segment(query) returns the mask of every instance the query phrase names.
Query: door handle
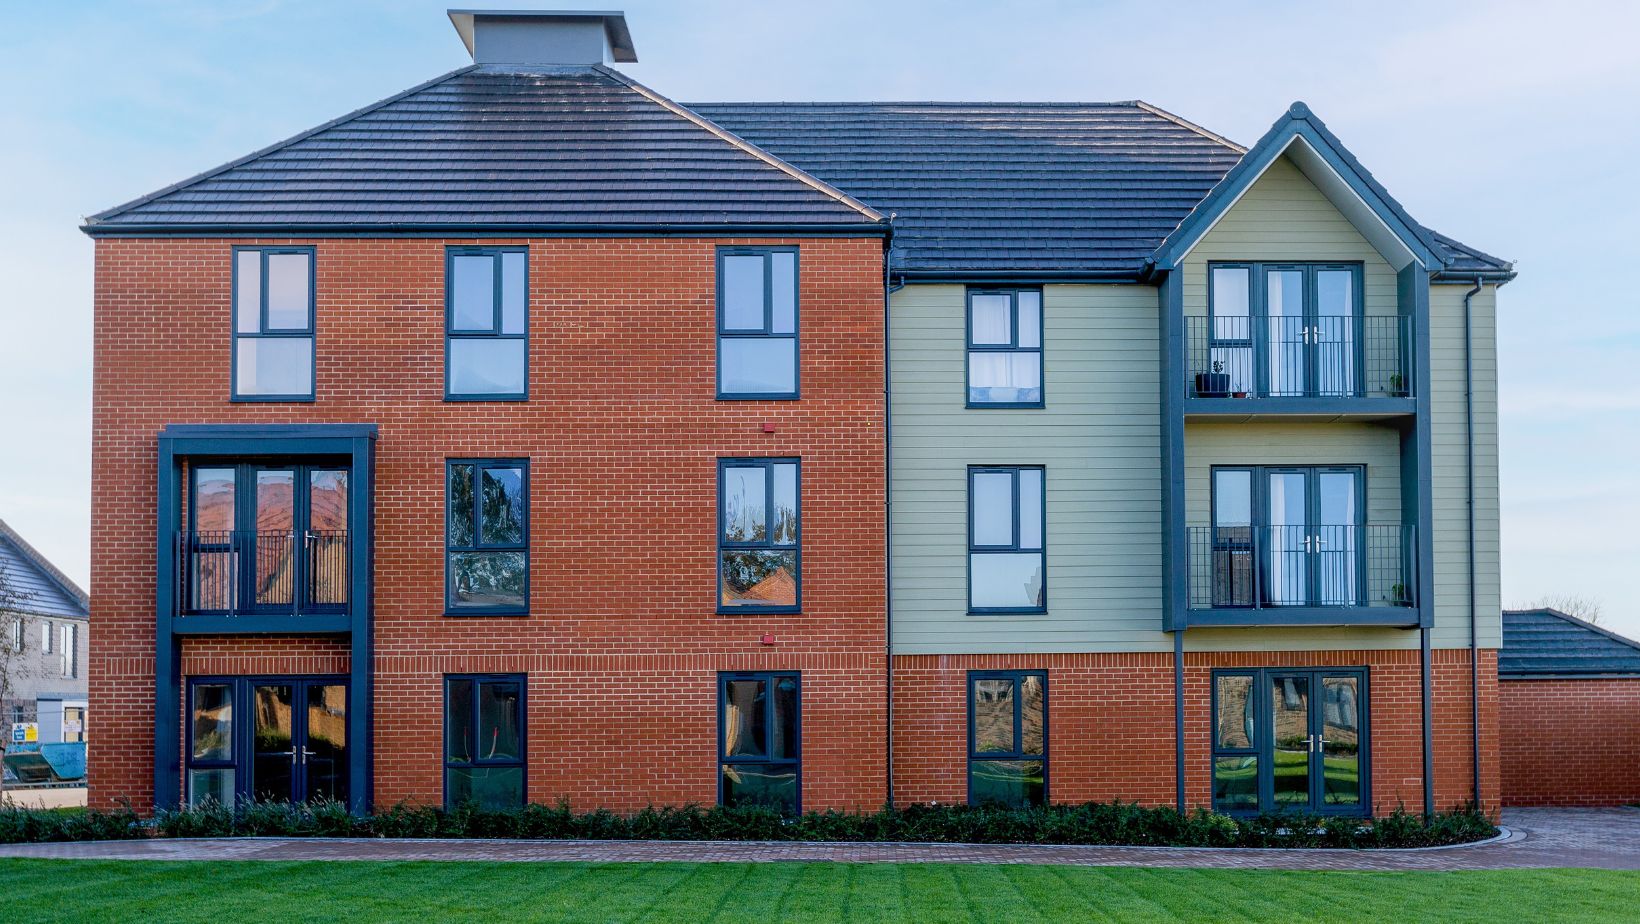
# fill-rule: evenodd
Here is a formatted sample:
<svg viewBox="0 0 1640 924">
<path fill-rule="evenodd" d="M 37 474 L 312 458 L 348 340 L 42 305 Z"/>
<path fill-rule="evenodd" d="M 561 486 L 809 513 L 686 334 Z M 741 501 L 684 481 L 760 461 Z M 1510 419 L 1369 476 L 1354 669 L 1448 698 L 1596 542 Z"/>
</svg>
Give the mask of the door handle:
<svg viewBox="0 0 1640 924">
<path fill-rule="evenodd" d="M 309 758 L 316 757 L 318 753 L 304 747 L 301 750 L 301 755 L 302 757 L 301 762 L 305 765 Z"/>
</svg>

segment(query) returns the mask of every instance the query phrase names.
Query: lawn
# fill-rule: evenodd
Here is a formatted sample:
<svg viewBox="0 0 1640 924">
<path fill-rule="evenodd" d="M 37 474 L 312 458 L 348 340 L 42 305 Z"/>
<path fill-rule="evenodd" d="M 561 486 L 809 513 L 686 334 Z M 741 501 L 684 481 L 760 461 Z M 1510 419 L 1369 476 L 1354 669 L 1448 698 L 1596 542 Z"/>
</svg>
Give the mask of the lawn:
<svg viewBox="0 0 1640 924">
<path fill-rule="evenodd" d="M 269 862 L 190 863 L 0 860 L 0 891 L 9 909 L 55 922 L 157 920 L 170 922 L 281 921 L 365 922 L 378 921 L 641 921 L 668 922 L 906 921 L 925 922 L 1009 921 L 1444 921 L 1496 923 L 1500 915 L 1535 921 L 1632 921 L 1640 894 L 1640 874 L 1585 870 L 1550 870 L 1441 873 L 1341 873 L 913 864 L 877 865 L 824 863 L 676 864 Z"/>
</svg>

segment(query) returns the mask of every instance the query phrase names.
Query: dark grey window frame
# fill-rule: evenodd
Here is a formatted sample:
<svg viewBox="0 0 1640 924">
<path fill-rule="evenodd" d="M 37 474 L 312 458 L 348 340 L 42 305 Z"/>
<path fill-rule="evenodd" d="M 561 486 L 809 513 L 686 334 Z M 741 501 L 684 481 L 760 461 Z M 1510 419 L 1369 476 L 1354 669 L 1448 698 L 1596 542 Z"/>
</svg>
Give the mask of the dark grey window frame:
<svg viewBox="0 0 1640 924">
<path fill-rule="evenodd" d="M 717 684 L 717 758 L 718 805 L 724 804 L 724 766 L 732 764 L 771 764 L 790 765 L 795 775 L 795 794 L 793 816 L 801 816 L 803 779 L 802 766 L 802 711 L 803 685 L 800 671 L 727 671 L 718 673 Z M 772 739 L 776 725 L 774 683 L 781 678 L 793 679 L 796 687 L 794 726 L 797 732 L 789 758 L 775 758 L 770 755 L 759 756 L 745 755 L 731 757 L 727 752 L 727 730 L 723 721 L 728 700 L 728 684 L 732 681 L 759 681 L 765 684 L 766 727 Z"/>
<path fill-rule="evenodd" d="M 1048 672 L 1044 670 L 969 670 L 965 682 L 965 697 L 967 740 L 967 800 L 969 805 L 975 805 L 972 764 L 977 761 L 1041 761 L 1043 768 L 1043 805 L 1049 804 L 1051 800 L 1050 754 L 1051 750 L 1050 721 L 1050 696 Z M 1008 752 L 976 751 L 974 687 L 977 680 L 1009 680 L 1014 684 L 1013 705 L 1014 709 L 1013 750 Z M 1041 755 L 1026 754 L 1022 749 L 1024 705 L 1023 697 L 1020 693 L 1022 679 L 1036 676 L 1042 681 L 1043 750 Z"/>
<path fill-rule="evenodd" d="M 797 457 L 724 457 L 717 460 L 717 498 L 715 526 L 717 538 L 715 598 L 717 614 L 797 614 L 802 612 L 802 494 L 803 480 L 801 459 Z M 752 605 L 728 606 L 723 603 L 723 553 L 738 550 L 791 551 L 794 555 L 796 592 L 794 605 Z M 760 468 L 764 469 L 766 535 L 762 541 L 731 541 L 727 539 L 724 521 L 726 506 L 725 501 L 726 469 L 737 468 Z M 778 464 L 790 464 L 794 466 L 797 499 L 795 540 L 794 544 L 775 544 L 773 536 L 774 484 L 773 467 Z"/>
<path fill-rule="evenodd" d="M 317 297 L 316 273 L 317 259 L 315 245 L 301 246 L 236 246 L 231 248 L 230 263 L 231 286 L 229 312 L 230 342 L 230 401 L 234 403 L 311 403 L 316 401 L 317 363 L 316 305 Z M 243 339 L 299 339 L 306 338 L 310 345 L 310 381 L 307 393 L 242 395 L 239 390 L 238 367 L 239 342 Z M 268 256 L 279 254 L 302 254 L 308 258 L 308 289 L 307 326 L 302 329 L 268 330 Z M 254 333 L 241 333 L 238 328 L 239 276 L 239 254 L 252 251 L 260 255 L 259 286 L 258 331 Z"/>
<path fill-rule="evenodd" d="M 1356 494 L 1357 524 L 1332 524 L 1352 525 L 1363 531 L 1368 523 L 1368 466 L 1364 463 L 1303 464 L 1262 465 L 1234 464 L 1209 466 L 1209 524 L 1212 540 L 1212 552 L 1242 548 L 1222 538 L 1218 524 L 1218 473 L 1223 472 L 1249 472 L 1250 535 L 1247 549 L 1253 556 L 1252 604 L 1224 604 L 1214 601 L 1214 608 L 1231 609 L 1264 608 L 1306 604 L 1272 604 L 1264 598 L 1265 575 L 1270 566 L 1268 558 L 1270 551 L 1261 540 L 1261 531 L 1269 528 L 1268 474 L 1303 472 L 1310 481 L 1323 472 L 1353 472 L 1356 477 Z M 1359 581 L 1357 606 L 1366 605 L 1368 571 L 1367 550 L 1364 538 L 1356 544 L 1356 572 Z M 1311 490 L 1306 511 L 1306 528 L 1324 525 L 1315 522 L 1315 508 L 1319 501 L 1316 491 Z M 1317 597 L 1313 588 L 1306 587 L 1306 599 Z M 1307 574 L 1307 580 L 1315 580 L 1317 575 L 1312 568 Z"/>
<path fill-rule="evenodd" d="M 530 360 L 529 331 L 530 299 L 529 247 L 525 246 L 483 246 L 461 245 L 447 247 L 445 255 L 445 321 L 444 400 L 450 402 L 529 401 Z M 523 342 L 523 392 L 472 393 L 452 393 L 451 388 L 451 341 L 466 339 L 499 340 L 518 340 Z M 455 326 L 454 262 L 456 257 L 486 256 L 491 258 L 494 277 L 492 329 L 487 331 L 461 330 Z M 523 254 L 524 278 L 523 332 L 515 334 L 502 333 L 504 296 L 503 275 L 503 254 Z"/>
<path fill-rule="evenodd" d="M 445 523 L 444 580 L 444 616 L 451 617 L 494 616 L 528 616 L 530 611 L 530 574 L 531 570 L 530 539 L 531 486 L 529 458 L 447 458 L 444 467 L 444 511 Z M 452 603 L 454 587 L 452 564 L 454 554 L 474 552 L 522 552 L 525 564 L 524 601 L 523 606 L 466 606 Z M 483 470 L 490 469 L 520 469 L 522 473 L 523 527 L 522 542 L 515 544 L 484 543 L 481 532 L 482 502 L 481 486 Z M 454 466 L 470 465 L 474 467 L 473 508 L 471 512 L 472 544 L 458 546 L 451 543 L 450 522 L 450 487 Z"/>
<path fill-rule="evenodd" d="M 1267 275 L 1271 271 L 1297 271 L 1303 273 L 1303 289 L 1307 320 L 1318 304 L 1316 275 L 1323 271 L 1346 271 L 1352 274 L 1352 295 L 1356 309 L 1352 336 L 1353 350 L 1352 365 L 1354 377 L 1350 395 L 1329 397 L 1358 397 L 1364 395 L 1365 301 L 1364 263 L 1360 261 L 1309 261 L 1299 260 L 1239 261 L 1209 261 L 1206 272 L 1207 288 L 1208 362 L 1212 359 L 1214 349 L 1246 349 L 1251 351 L 1254 376 L 1251 386 L 1255 395 L 1266 396 L 1270 394 Z M 1221 269 L 1246 269 L 1248 273 L 1248 338 L 1219 338 L 1216 309 L 1216 290 L 1214 270 Z M 1307 352 L 1304 391 L 1307 396 L 1315 390 L 1314 355 Z"/>
<path fill-rule="evenodd" d="M 802 260 L 799 246 L 719 246 L 715 254 L 715 306 L 716 329 L 715 352 L 715 392 L 717 400 L 799 400 L 801 396 L 802 347 L 801 342 L 802 315 L 801 294 Z M 790 392 L 726 392 L 723 386 L 723 340 L 747 338 L 788 339 L 793 340 L 793 383 Z M 764 256 L 763 326 L 761 330 L 727 330 L 725 326 L 725 305 L 724 268 L 725 258 L 732 256 Z M 773 257 L 774 253 L 791 253 L 793 257 L 793 331 L 789 334 L 773 332 Z"/>
<path fill-rule="evenodd" d="M 1045 407 L 1047 370 L 1045 363 L 1045 347 L 1046 309 L 1043 289 L 1036 287 L 970 287 L 965 294 L 964 314 L 966 351 L 964 357 L 964 389 L 965 407 L 969 409 L 1040 409 Z M 972 353 L 1034 353 L 1038 354 L 1040 400 L 1033 402 L 974 401 L 972 395 Z M 976 295 L 1005 295 L 1010 297 L 1010 343 L 1006 345 L 976 344 L 973 338 L 973 300 Z M 1037 347 L 1019 347 L 1019 312 L 1018 295 L 1023 292 L 1032 292 L 1038 294 L 1038 314 Z"/>
<path fill-rule="evenodd" d="M 1213 810 L 1239 817 L 1249 817 L 1275 810 L 1273 794 L 1274 760 L 1272 713 L 1269 701 L 1270 676 L 1311 675 L 1316 678 L 1331 676 L 1350 676 L 1358 679 L 1360 694 L 1357 710 L 1359 723 L 1358 764 L 1360 804 L 1357 808 L 1333 809 L 1313 805 L 1303 811 L 1315 814 L 1349 817 L 1371 817 L 1373 803 L 1371 781 L 1371 673 L 1367 666 L 1292 667 L 1290 668 L 1220 668 L 1212 670 L 1210 680 L 1210 704 L 1209 753 L 1207 766 L 1210 800 L 1216 787 L 1216 765 L 1220 757 L 1257 756 L 1259 806 L 1255 809 L 1220 808 L 1213 800 Z M 1225 676 L 1252 677 L 1255 724 L 1249 748 L 1221 748 L 1219 742 L 1219 679 Z M 1317 691 L 1311 688 L 1312 708 Z"/>
<path fill-rule="evenodd" d="M 444 675 L 442 688 L 443 696 L 441 711 L 441 765 L 443 769 L 443 797 L 446 810 L 456 806 L 451 800 L 450 769 L 508 769 L 515 768 L 520 770 L 520 807 L 528 804 L 528 676 L 524 673 L 458 673 Z M 472 715 L 470 727 L 475 735 L 481 734 L 481 684 L 515 683 L 518 687 L 517 722 L 519 741 L 517 758 L 495 759 L 477 758 L 478 748 L 475 740 L 472 752 L 475 756 L 471 761 L 454 761 L 450 759 L 449 723 L 450 693 L 451 685 L 457 682 L 471 682 L 473 686 L 471 700 Z"/>
<path fill-rule="evenodd" d="M 1048 609 L 1048 571 L 1047 567 L 1048 527 L 1046 504 L 1048 485 L 1045 465 L 969 465 L 966 476 L 968 551 L 965 561 L 968 580 L 967 611 L 971 614 L 1035 614 L 1046 613 Z M 998 553 L 1024 553 L 1039 552 L 1042 558 L 1042 578 L 1041 605 L 1031 607 L 977 607 L 973 605 L 973 556 L 977 554 Z M 1013 477 L 1012 542 L 1007 545 L 977 545 L 975 539 L 974 478 L 979 473 L 1010 473 Z M 1032 470 L 1041 472 L 1042 489 L 1040 503 L 1041 508 L 1042 542 L 1040 550 L 1020 547 L 1020 511 L 1022 505 L 1019 474 L 1021 470 Z"/>
</svg>

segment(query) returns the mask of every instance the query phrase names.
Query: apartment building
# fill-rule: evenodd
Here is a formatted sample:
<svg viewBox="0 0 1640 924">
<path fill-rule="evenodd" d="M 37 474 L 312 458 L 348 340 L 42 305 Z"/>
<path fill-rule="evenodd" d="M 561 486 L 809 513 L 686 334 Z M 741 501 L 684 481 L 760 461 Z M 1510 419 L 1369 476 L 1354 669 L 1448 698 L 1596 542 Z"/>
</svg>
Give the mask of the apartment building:
<svg viewBox="0 0 1640 924">
<path fill-rule="evenodd" d="M 90 673 L 101 729 L 91 757 L 92 802 L 329 797 L 353 804 L 557 801 L 581 807 L 760 801 L 794 811 L 917 802 L 1123 799 L 1242 812 L 1289 806 L 1348 814 L 1496 799 L 1497 523 L 1494 306 L 1511 266 L 1420 226 L 1301 103 L 1247 149 L 1148 104 L 676 104 L 616 70 L 636 55 L 622 15 L 451 11 L 474 64 L 87 221 L 97 248 L 93 569 L 100 634 Z"/>
</svg>

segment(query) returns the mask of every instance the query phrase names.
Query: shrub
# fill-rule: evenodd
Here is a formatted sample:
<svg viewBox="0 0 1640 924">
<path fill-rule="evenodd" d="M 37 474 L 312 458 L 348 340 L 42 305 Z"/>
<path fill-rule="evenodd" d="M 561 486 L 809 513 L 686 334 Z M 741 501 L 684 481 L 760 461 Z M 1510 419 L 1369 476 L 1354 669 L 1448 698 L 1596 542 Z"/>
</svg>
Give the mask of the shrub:
<svg viewBox="0 0 1640 924">
<path fill-rule="evenodd" d="M 352 816 L 341 803 L 241 803 L 233 806 L 213 805 L 156 813 L 150 830 L 130 809 L 74 815 L 0 808 L 0 842 L 95 840 L 153 835 L 168 837 L 277 836 L 296 837 L 465 838 L 633 840 L 910 842 L 1184 846 L 1196 847 L 1367 848 L 1419 847 L 1469 842 L 1492 836 L 1498 829 L 1471 804 L 1427 819 L 1400 809 L 1373 820 L 1287 813 L 1238 818 L 1198 809 L 1188 813 L 1121 802 L 1054 805 L 1042 808 L 920 804 L 862 814 L 831 810 L 790 818 L 763 807 L 649 807 L 627 815 L 603 809 L 578 814 L 564 802 L 496 811 L 469 802 L 449 809 L 399 804 L 369 816 Z"/>
</svg>

